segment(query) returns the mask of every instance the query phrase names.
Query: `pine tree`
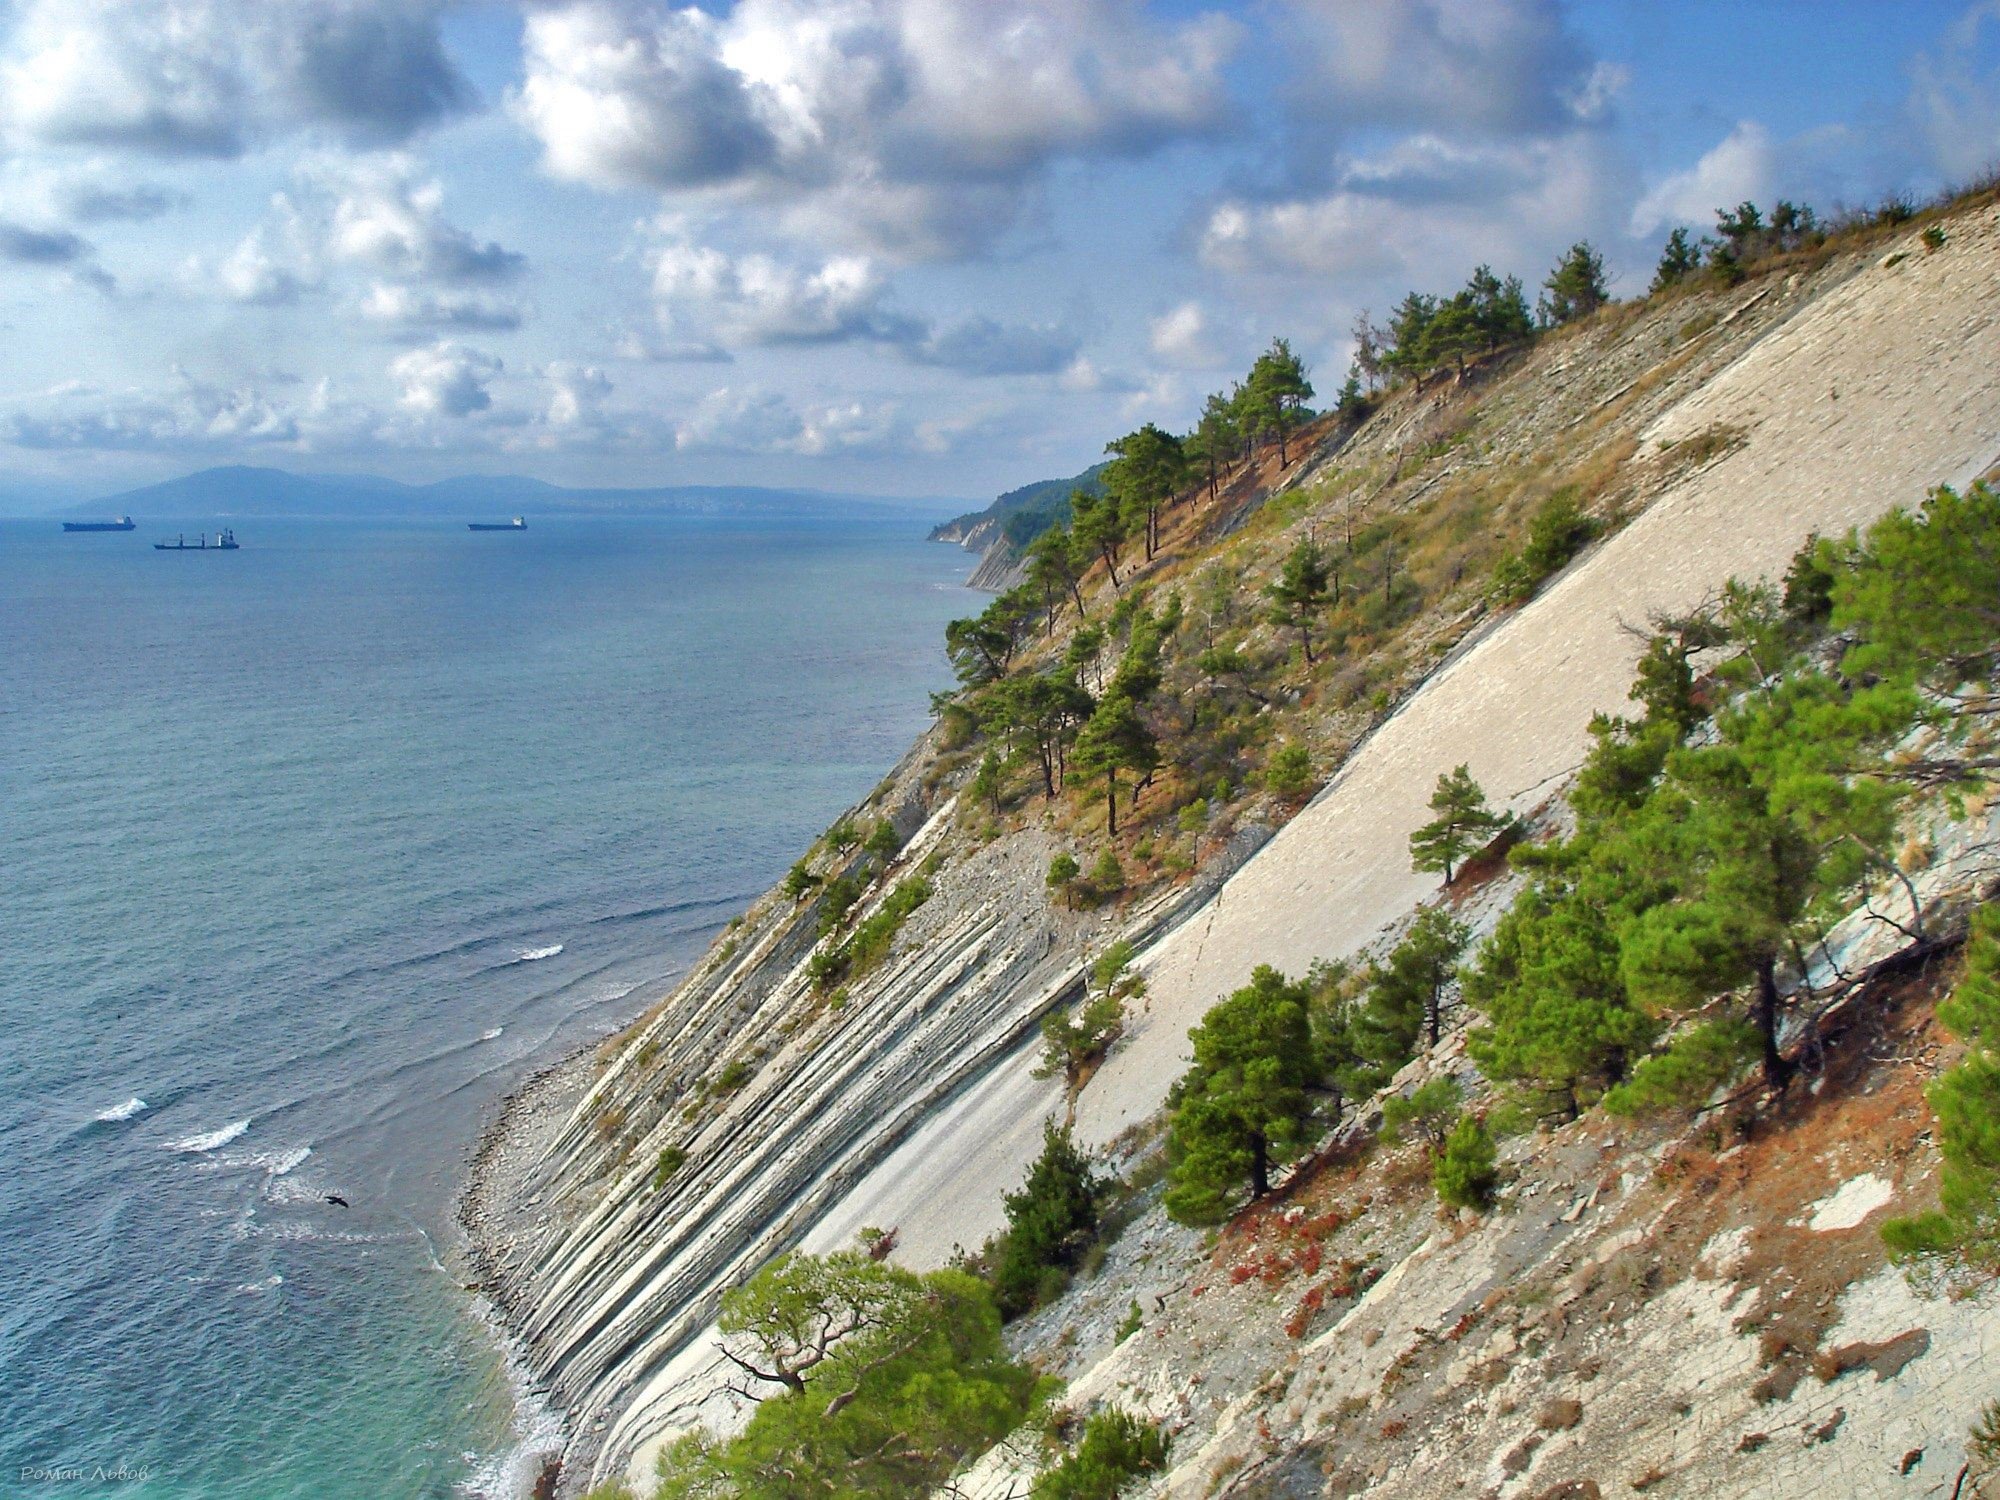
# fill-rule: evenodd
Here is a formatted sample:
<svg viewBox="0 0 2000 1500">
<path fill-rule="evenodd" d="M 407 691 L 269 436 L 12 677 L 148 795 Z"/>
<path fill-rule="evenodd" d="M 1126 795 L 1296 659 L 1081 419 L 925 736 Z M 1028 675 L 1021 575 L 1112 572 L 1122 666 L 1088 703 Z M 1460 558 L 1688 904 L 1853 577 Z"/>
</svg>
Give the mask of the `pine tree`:
<svg viewBox="0 0 2000 1500">
<path fill-rule="evenodd" d="M 1669 234 L 1656 269 L 1649 292 L 1656 294 L 1683 281 L 1701 267 L 1701 252 L 1685 227 L 1676 226 Z"/>
<path fill-rule="evenodd" d="M 1194 1062 L 1173 1090 L 1169 1182 L 1165 1200 L 1169 1213 L 1182 1223 L 1208 1223 L 1222 1220 L 1235 1196 L 1247 1186 L 1253 1199 L 1269 1194 L 1272 1170 L 1304 1147 L 1314 1113 L 1311 1095 L 1315 1059 L 1306 985 L 1292 982 L 1270 966 L 1258 966 L 1249 984 L 1218 1003 L 1190 1033 Z"/>
<path fill-rule="evenodd" d="M 1246 388 L 1250 407 L 1255 412 L 1260 426 L 1276 433 L 1279 442 L 1281 468 L 1289 465 L 1287 438 L 1303 419 L 1304 405 L 1315 394 L 1305 367 L 1284 338 L 1279 338 L 1254 362 Z"/>
<path fill-rule="evenodd" d="M 1107 575 L 1115 590 L 1119 587 L 1118 568 L 1119 550 L 1130 534 L 1126 516 L 1117 500 L 1108 493 L 1092 493 L 1077 489 L 1071 496 L 1073 519 L 1072 532 L 1078 545 L 1104 562 Z"/>
<path fill-rule="evenodd" d="M 1544 1108 L 1566 1120 L 1575 1118 L 1587 1097 L 1617 1083 L 1658 1032 L 1659 1024 L 1634 1005 L 1621 970 L 1617 935 L 1602 907 L 1555 881 L 1531 889 L 1505 914 L 1464 979 L 1465 1000 L 1486 1019 L 1468 1035 L 1467 1052 L 1492 1079 L 1525 1086 Z"/>
<path fill-rule="evenodd" d="M 1433 1186 L 1441 1202 L 1449 1206 L 1483 1211 L 1491 1206 L 1494 1189 L 1498 1182 L 1497 1161 L 1495 1144 L 1483 1121 L 1468 1114 L 1460 1118 L 1444 1142 L 1433 1167 Z"/>
<path fill-rule="evenodd" d="M 1301 540 L 1285 558 L 1279 578 L 1265 588 L 1265 594 L 1272 600 L 1271 616 L 1273 623 L 1298 630 L 1305 661 L 1309 666 L 1314 660 L 1311 631 L 1313 620 L 1335 598 L 1330 588 L 1331 569 L 1325 553 L 1311 537 Z"/>
<path fill-rule="evenodd" d="M 1578 242 L 1570 248 L 1545 281 L 1539 310 L 1545 326 L 1556 327 L 1591 314 L 1610 300 L 1602 256 L 1587 242 Z"/>
<path fill-rule="evenodd" d="M 1158 764 L 1157 744 L 1129 695 L 1113 691 L 1104 695 L 1077 736 L 1073 757 L 1080 774 L 1104 777 L 1108 833 L 1115 837 L 1117 830 L 1118 777 L 1121 770 L 1143 775 L 1152 771 Z"/>
<path fill-rule="evenodd" d="M 1443 873 L 1445 886 L 1450 887 L 1457 866 L 1465 856 L 1483 848 L 1508 820 L 1488 808 L 1483 791 L 1471 777 L 1468 764 L 1462 764 L 1439 778 L 1429 805 L 1437 817 L 1419 828 L 1409 837 L 1413 869 Z"/>
<path fill-rule="evenodd" d="M 1147 560 L 1154 558 L 1158 545 L 1161 513 L 1177 491 L 1188 481 L 1188 460 L 1180 440 L 1150 422 L 1141 428 L 1109 443 L 1106 450 L 1114 456 L 1104 469 L 1104 485 L 1120 506 L 1128 533 L 1137 532 L 1142 536 Z"/>
<path fill-rule="evenodd" d="M 1885 1224 L 1882 1234 L 1899 1259 L 1948 1257 L 1987 1275 L 2000 1273 L 2000 904 L 1987 904 L 1975 913 L 1968 942 L 1966 973 L 1948 1001 L 1937 1007 L 1937 1020 L 1966 1045 L 1962 1059 L 1931 1083 L 1927 1092 L 1936 1120 L 1938 1146 L 1941 1156 L 1941 1210 Z"/>
<path fill-rule="evenodd" d="M 1001 1197 L 1008 1226 L 998 1245 L 991 1274 L 995 1302 L 1004 1318 L 1018 1317 L 1058 1294 L 1097 1232 L 1100 1210 L 1110 1184 L 1066 1129 L 1044 1122 L 1044 1147 L 1019 1188 Z"/>
</svg>

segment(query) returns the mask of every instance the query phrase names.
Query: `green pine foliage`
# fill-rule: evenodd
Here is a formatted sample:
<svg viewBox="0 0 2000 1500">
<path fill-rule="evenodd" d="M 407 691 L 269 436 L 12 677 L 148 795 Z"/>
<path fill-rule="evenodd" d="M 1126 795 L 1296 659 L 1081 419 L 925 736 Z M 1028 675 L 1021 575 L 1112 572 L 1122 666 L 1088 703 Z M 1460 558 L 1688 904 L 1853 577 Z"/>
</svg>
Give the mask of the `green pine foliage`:
<svg viewBox="0 0 2000 1500">
<path fill-rule="evenodd" d="M 1290 981 L 1271 966 L 1258 966 L 1249 984 L 1218 1003 L 1190 1033 L 1194 1061 L 1170 1094 L 1169 1181 L 1164 1203 L 1178 1222 L 1193 1224 L 1220 1222 L 1246 1189 L 1252 1199 L 1269 1194 L 1273 1169 L 1293 1158 L 1308 1142 L 1315 1113 L 1312 1092 L 1317 1070 L 1310 1015 L 1311 995 L 1305 984 Z"/>
<path fill-rule="evenodd" d="M 1388 958 L 1369 972 L 1366 1000 L 1352 1019 L 1361 1053 L 1386 1073 L 1395 1071 L 1415 1055 L 1420 1046 L 1435 1047 L 1440 1039 L 1446 997 L 1469 938 L 1469 930 L 1443 907 L 1426 907 Z"/>
<path fill-rule="evenodd" d="M 1018 1189 L 1002 1197 L 1008 1226 L 984 1252 L 995 1303 L 1004 1318 L 1017 1318 L 1058 1297 L 1097 1236 L 1101 1212 L 1112 1185 L 1065 1130 L 1045 1122 L 1043 1150 Z"/>
<path fill-rule="evenodd" d="M 2000 1275 L 2000 902 L 1982 907 L 1975 914 L 1967 948 L 1966 972 L 1949 999 L 1937 1008 L 1938 1021 L 1965 1045 L 1964 1055 L 1926 1090 L 1937 1122 L 1937 1143 L 1942 1160 L 1939 1210 L 1889 1221 L 1882 1235 L 1895 1258 L 1918 1266 L 1967 1269 L 1984 1276 Z"/>
<path fill-rule="evenodd" d="M 1603 259 L 1588 242 L 1579 242 L 1571 246 L 1545 281 L 1538 311 L 1544 325 L 1553 328 L 1588 316 L 1610 300 Z"/>
<path fill-rule="evenodd" d="M 1393 1144 L 1412 1140 L 1423 1144 L 1435 1162 L 1460 1121 L 1464 1090 L 1454 1077 L 1446 1076 L 1427 1081 L 1406 1095 L 1393 1095 L 1384 1101 L 1382 1135 L 1384 1141 Z"/>
<path fill-rule="evenodd" d="M 1112 1406 L 1092 1415 L 1075 1450 L 1036 1478 L 1030 1492 L 1032 1500 L 1113 1500 L 1135 1481 L 1164 1468 L 1170 1444 L 1159 1428 Z"/>
<path fill-rule="evenodd" d="M 1503 559 L 1494 570 L 1491 593 L 1496 603 L 1513 606 L 1530 600 L 1543 582 L 1567 563 L 1602 530 L 1598 523 L 1581 510 L 1574 491 L 1566 488 L 1547 498 L 1531 520 L 1528 536 L 1520 551 Z"/>
<path fill-rule="evenodd" d="M 1755 1028 L 1738 1019 L 1722 1019 L 1701 1023 L 1674 1039 L 1670 1047 L 1637 1063 L 1626 1080 L 1605 1092 L 1602 1102 L 1608 1112 L 1625 1117 L 1696 1109 L 1718 1089 L 1733 1080 L 1759 1051 L 1760 1038 Z"/>
<path fill-rule="evenodd" d="M 1043 1053 L 1035 1077 L 1062 1076 L 1073 1095 L 1123 1033 L 1128 1001 L 1145 995 L 1145 982 L 1132 966 L 1134 951 L 1131 943 L 1121 940 L 1110 945 L 1091 966 L 1084 1002 L 1073 1015 L 1054 1010 L 1042 1020 Z"/>
<path fill-rule="evenodd" d="M 725 1350 L 751 1394 L 763 1397 L 740 1435 L 722 1440 L 700 1430 L 677 1439 L 661 1456 L 658 1500 L 832 1500 L 859 1495 L 923 1495 L 1028 1417 L 1048 1389 L 1031 1371 L 1009 1361 L 1001 1342 L 1000 1316 L 983 1282 L 956 1268 L 919 1275 L 852 1250 L 823 1257 L 788 1253 L 724 1296 L 719 1323 Z"/>
<path fill-rule="evenodd" d="M 1498 1179 L 1496 1145 L 1484 1122 L 1475 1116 L 1462 1115 L 1445 1138 L 1433 1166 L 1433 1186 L 1441 1204 L 1483 1212 L 1491 1207 Z"/>
<path fill-rule="evenodd" d="M 1448 888 L 1458 865 L 1469 855 L 1482 850 L 1507 823 L 1507 818 L 1488 809 L 1484 792 L 1472 778 L 1467 763 L 1440 777 L 1428 806 L 1438 816 L 1413 832 L 1409 841 L 1413 869 L 1441 873 Z"/>
<path fill-rule="evenodd" d="M 845 979 L 868 971 L 888 955 L 898 931 L 911 913 L 931 897 L 932 887 L 920 873 L 899 882 L 871 915 L 861 922 L 845 941 L 814 954 L 807 967 L 817 989 L 828 991 Z"/>
</svg>

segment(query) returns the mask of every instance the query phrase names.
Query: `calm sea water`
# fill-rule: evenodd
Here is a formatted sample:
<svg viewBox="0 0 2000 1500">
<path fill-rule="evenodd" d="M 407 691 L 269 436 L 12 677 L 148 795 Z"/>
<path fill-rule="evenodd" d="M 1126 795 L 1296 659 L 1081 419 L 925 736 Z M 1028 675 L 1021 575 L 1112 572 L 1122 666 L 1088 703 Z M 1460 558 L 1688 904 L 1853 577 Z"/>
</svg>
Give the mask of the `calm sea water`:
<svg viewBox="0 0 2000 1500">
<path fill-rule="evenodd" d="M 0 522 L 0 1493 L 253 1499 L 436 1496 L 489 1492 L 521 1423 L 497 1341 L 437 1257 L 479 1115 L 532 1059 L 611 1028 L 653 997 L 714 928 L 772 880 L 837 810 L 868 790 L 925 721 L 927 691 L 944 684 L 941 625 L 966 607 L 963 553 L 923 543 L 917 521 L 540 521 L 518 536 L 401 523 L 246 522 L 237 554 L 158 555 L 138 533 L 63 536 L 52 522 Z M 32 1469 L 113 1471 L 102 1479 L 36 1480 Z"/>
</svg>

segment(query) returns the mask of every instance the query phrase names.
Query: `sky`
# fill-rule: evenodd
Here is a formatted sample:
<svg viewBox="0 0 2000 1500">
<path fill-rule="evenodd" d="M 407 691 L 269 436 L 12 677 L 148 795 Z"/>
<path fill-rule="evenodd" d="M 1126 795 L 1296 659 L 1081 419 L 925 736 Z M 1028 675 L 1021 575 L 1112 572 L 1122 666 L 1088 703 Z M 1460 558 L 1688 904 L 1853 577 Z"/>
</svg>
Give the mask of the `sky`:
<svg viewBox="0 0 2000 1500">
<path fill-rule="evenodd" d="M 1618 294 L 1642 292 L 1669 228 L 1711 226 L 1717 207 L 1790 196 L 1827 213 L 1968 180 L 2000 163 L 2000 0 L 738 0 L 683 7 L 632 0 L 516 4 L 407 0 L 0 0 L 0 498 L 75 499 L 226 462 L 423 480 L 467 472 L 522 473 L 576 485 L 765 484 L 891 495 L 979 497 L 1093 463 L 1108 439 L 1147 420 L 1180 429 L 1275 336 L 1289 337 L 1328 394 L 1344 378 L 1356 314 L 1384 312 L 1409 289 L 1450 291 L 1480 262 L 1536 286 L 1566 245 L 1586 238 L 1606 256 Z"/>
</svg>

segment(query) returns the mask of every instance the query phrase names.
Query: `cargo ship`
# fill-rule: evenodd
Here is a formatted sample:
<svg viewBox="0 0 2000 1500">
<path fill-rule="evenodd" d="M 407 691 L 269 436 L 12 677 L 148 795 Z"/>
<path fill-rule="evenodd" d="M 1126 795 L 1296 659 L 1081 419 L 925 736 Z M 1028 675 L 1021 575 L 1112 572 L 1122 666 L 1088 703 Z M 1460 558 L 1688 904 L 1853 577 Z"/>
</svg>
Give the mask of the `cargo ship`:
<svg viewBox="0 0 2000 1500">
<path fill-rule="evenodd" d="M 130 516 L 122 516 L 110 521 L 63 521 L 64 532 L 128 532 L 135 529 L 135 523 Z"/>
<path fill-rule="evenodd" d="M 506 522 L 468 522 L 468 529 L 472 531 L 520 531 L 526 529 L 525 518 L 518 516 Z"/>
<path fill-rule="evenodd" d="M 239 545 L 233 535 L 233 530 L 223 529 L 213 542 L 209 541 L 205 533 L 198 536 L 197 542 L 192 544 L 186 542 L 184 536 L 179 536 L 172 542 L 161 541 L 154 544 L 155 550 L 170 551 L 205 550 L 239 550 Z"/>
</svg>

